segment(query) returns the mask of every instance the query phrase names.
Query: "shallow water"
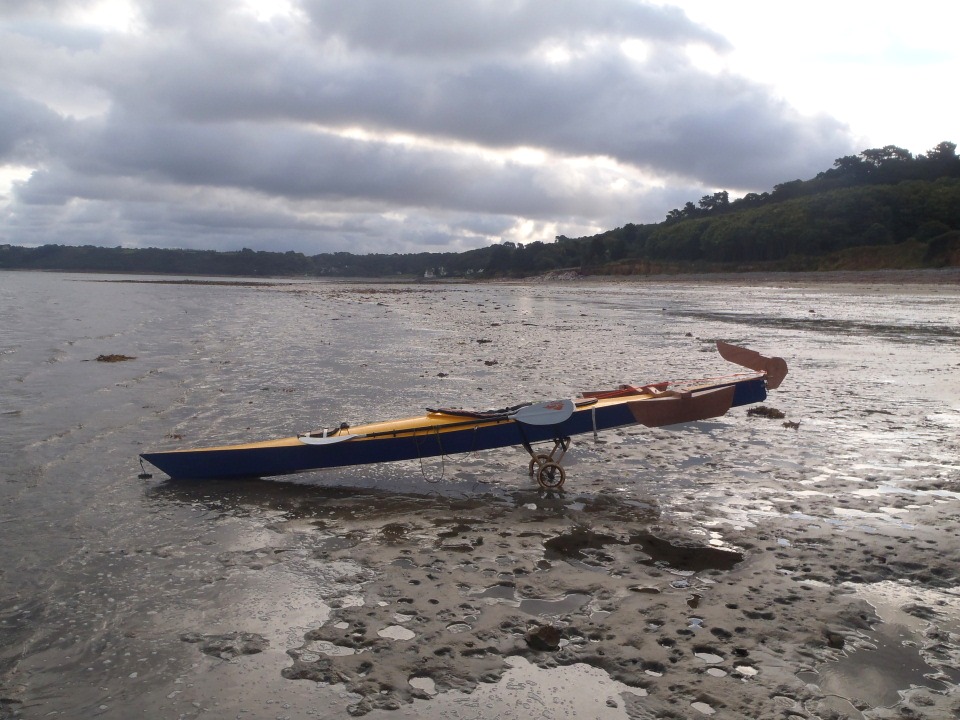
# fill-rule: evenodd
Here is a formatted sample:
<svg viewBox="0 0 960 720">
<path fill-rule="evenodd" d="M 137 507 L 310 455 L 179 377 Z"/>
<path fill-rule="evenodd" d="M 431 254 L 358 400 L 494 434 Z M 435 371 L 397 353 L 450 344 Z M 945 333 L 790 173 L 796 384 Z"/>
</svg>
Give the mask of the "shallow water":
<svg viewBox="0 0 960 720">
<path fill-rule="evenodd" d="M 402 557 L 377 555 L 422 530 L 409 520 L 425 510 L 449 513 L 449 531 L 438 538 L 445 553 L 468 555 L 477 540 L 457 517 L 473 506 L 533 507 L 531 525 L 577 512 L 612 524 L 620 520 L 676 523 L 716 547 L 688 567 L 731 569 L 741 551 L 722 547 L 729 532 L 774 523 L 785 546 L 807 524 L 881 535 L 917 524 L 912 501 L 946 503 L 955 512 L 960 464 L 960 292 L 954 287 L 793 288 L 626 284 L 556 285 L 412 285 L 286 282 L 263 286 L 134 283 L 120 277 L 0 272 L 0 717 L 131 717 L 147 710 L 170 717 L 337 716 L 357 699 L 339 687 L 286 680 L 281 673 L 310 630 L 327 623 L 339 608 L 368 604 L 367 585 Z M 139 478 L 138 452 L 281 436 L 346 421 L 352 424 L 419 413 L 425 406 L 491 407 L 619 384 L 729 374 L 712 345 L 717 338 L 786 357 L 792 372 L 767 403 L 783 410 L 798 429 L 737 411 L 717 420 L 673 429 L 613 431 L 597 442 L 577 439 L 568 457 L 567 499 L 538 496 L 531 487 L 523 452 L 511 449 L 444 459 L 313 473 L 290 480 L 192 484 Z M 252 632 L 267 642 L 260 652 L 225 659 L 201 652 L 184 634 L 216 636 Z M 600 542 L 582 571 L 593 576 L 608 563 L 609 546 Z M 572 586 L 553 597 L 525 600 L 528 612 L 580 593 Z M 425 702 L 440 714 L 465 701 L 440 697 Z M 650 553 L 669 574 L 675 552 Z M 94 358 L 113 352 L 136 358 L 102 364 Z M 718 567 L 714 556 L 735 559 Z"/>
</svg>

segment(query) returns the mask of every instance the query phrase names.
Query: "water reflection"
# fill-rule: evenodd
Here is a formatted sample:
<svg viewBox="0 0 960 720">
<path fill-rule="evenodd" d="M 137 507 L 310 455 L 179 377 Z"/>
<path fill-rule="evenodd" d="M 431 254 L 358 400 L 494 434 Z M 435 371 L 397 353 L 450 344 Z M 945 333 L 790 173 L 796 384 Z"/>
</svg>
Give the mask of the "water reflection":
<svg viewBox="0 0 960 720">
<path fill-rule="evenodd" d="M 865 702 L 871 707 L 893 707 L 901 698 L 901 693 L 912 687 L 923 687 L 940 692 L 946 691 L 949 686 L 943 681 L 933 678 L 938 672 L 924 661 L 914 640 L 914 634 L 900 625 L 881 624 L 869 632 L 862 633 L 863 642 L 846 653 L 836 661 L 819 667 L 816 671 L 803 671 L 796 675 L 806 682 L 816 684 L 824 693 L 838 696 L 852 702 Z M 959 671 L 950 680 L 955 683 L 960 679 Z"/>
</svg>

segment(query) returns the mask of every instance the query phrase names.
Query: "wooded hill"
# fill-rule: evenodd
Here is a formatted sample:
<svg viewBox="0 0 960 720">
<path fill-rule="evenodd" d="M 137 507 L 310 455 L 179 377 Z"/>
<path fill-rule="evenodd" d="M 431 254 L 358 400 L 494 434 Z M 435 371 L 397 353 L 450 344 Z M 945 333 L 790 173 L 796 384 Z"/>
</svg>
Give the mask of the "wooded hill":
<svg viewBox="0 0 960 720">
<path fill-rule="evenodd" d="M 721 271 L 910 268 L 960 266 L 960 160 L 953 142 L 943 142 L 926 154 L 916 155 L 892 145 L 835 160 L 834 167 L 807 181 L 795 180 L 775 186 L 771 192 L 753 193 L 731 201 L 725 190 L 670 211 L 662 223 L 624 226 L 592 237 L 570 238 L 559 235 L 553 243 L 516 244 L 508 242 L 461 253 L 375 254 L 328 253 L 306 257 L 303 253 L 254 251 L 222 252 L 168 249 L 137 249 L 50 245 L 34 248 L 0 245 L 0 269 L 26 269 L 239 276 L 440 277 L 519 277 L 569 270 L 585 274 L 624 274 Z"/>
</svg>

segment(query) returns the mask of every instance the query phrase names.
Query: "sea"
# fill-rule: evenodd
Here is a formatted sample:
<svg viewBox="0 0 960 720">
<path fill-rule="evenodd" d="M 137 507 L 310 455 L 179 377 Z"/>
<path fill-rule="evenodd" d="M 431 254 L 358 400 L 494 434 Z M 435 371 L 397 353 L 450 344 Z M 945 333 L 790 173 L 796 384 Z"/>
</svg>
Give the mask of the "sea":
<svg viewBox="0 0 960 720">
<path fill-rule="evenodd" d="M 739 415 L 674 435 L 633 429 L 616 434 L 617 453 L 591 443 L 571 448 L 568 487 L 608 490 L 678 509 L 723 448 L 737 450 L 718 470 L 743 478 L 813 466 L 844 475 L 865 467 L 885 478 L 895 466 L 903 483 L 933 477 L 956 481 L 960 456 L 960 289 L 955 285 L 811 284 L 780 278 L 767 282 L 653 281 L 456 283 L 198 278 L 0 271 L 0 718 L 132 718 L 343 717 L 356 698 L 340 687 L 285 679 L 289 650 L 330 617 L 329 590 L 335 585 L 340 603 L 362 596 L 363 575 L 267 551 L 275 524 L 295 517 L 315 528 L 332 498 L 381 503 L 430 502 L 430 498 L 496 498 L 530 483 L 522 449 L 311 473 L 284 479 L 177 483 L 139 459 L 140 452 L 281 437 L 321 427 L 414 415 L 433 405 L 485 408 L 563 397 L 619 384 L 720 376 L 737 372 L 715 354 L 717 338 L 787 359 L 791 374 L 769 399 L 795 426 Z M 218 660 L 197 650 L 195 634 L 236 638 L 236 631 L 252 632 L 271 649 L 227 649 Z M 253 668 L 236 660 L 256 650 L 261 658 Z"/>
</svg>

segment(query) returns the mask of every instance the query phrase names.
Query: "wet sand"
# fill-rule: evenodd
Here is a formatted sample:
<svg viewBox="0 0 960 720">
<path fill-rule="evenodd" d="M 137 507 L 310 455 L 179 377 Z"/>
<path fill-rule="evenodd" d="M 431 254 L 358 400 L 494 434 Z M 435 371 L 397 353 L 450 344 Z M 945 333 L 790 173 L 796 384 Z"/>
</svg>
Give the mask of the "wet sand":
<svg viewBox="0 0 960 720">
<path fill-rule="evenodd" d="M 949 267 L 936 269 L 898 269 L 808 272 L 756 272 L 688 274 L 637 276 L 638 279 L 656 282 L 713 283 L 744 285 L 760 285 L 779 284 L 797 286 L 863 285 L 867 284 L 908 286 L 915 285 L 940 285 L 947 286 L 960 284 L 960 268 Z M 612 279 L 616 276 L 597 276 L 597 279 Z"/>
<path fill-rule="evenodd" d="M 176 717 L 561 718 L 951 718 L 960 710 L 960 290 L 952 282 L 905 284 L 884 279 L 786 285 L 783 278 L 592 281 L 536 284 L 395 286 L 323 284 L 237 289 L 268 305 L 262 322 L 244 313 L 245 358 L 233 341 L 200 349 L 204 373 L 167 380 L 162 372 L 145 378 L 156 394 L 136 427 L 114 432 L 108 443 L 127 448 L 197 442 L 210 421 L 226 442 L 259 437 L 296 418 L 300 363 L 254 365 L 251 356 L 273 357 L 290 335 L 268 336 L 278 302 L 337 332 L 324 349 L 342 350 L 350 365 L 327 360 L 361 397 L 336 409 L 336 418 L 359 422 L 409 412 L 418 399 L 467 405 L 565 395 L 579 389 L 727 372 L 712 346 L 718 337 L 786 357 L 792 372 L 765 404 L 785 415 L 750 416 L 744 407 L 714 421 L 656 430 L 631 428 L 575 439 L 563 493 L 540 492 L 526 473 L 528 459 L 520 449 L 306 475 L 286 481 L 186 484 L 157 476 L 131 490 L 135 468 L 112 504 L 130 506 L 111 538 L 85 531 L 86 523 L 103 525 L 110 506 L 86 509 L 71 524 L 72 535 L 88 533 L 78 573 L 98 579 L 98 592 L 138 611 L 103 618 L 95 600 L 83 630 L 102 622 L 108 628 L 79 652 L 63 639 L 43 642 L 16 635 L 27 651 L 4 678 L 0 718 L 40 717 L 82 706 L 108 718 L 162 713 Z M 139 359 L 102 369 L 133 372 L 150 347 L 115 347 Z M 313 392 L 332 406 L 338 385 L 314 376 Z M 102 698 L 81 691 L 84 673 L 95 674 Z M 50 667 L 65 667 L 58 685 L 40 683 Z M 113 664 L 109 674 L 97 664 L 107 654 Z"/>
</svg>

